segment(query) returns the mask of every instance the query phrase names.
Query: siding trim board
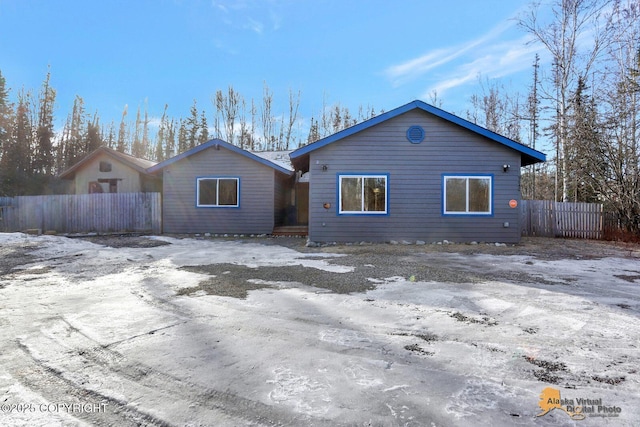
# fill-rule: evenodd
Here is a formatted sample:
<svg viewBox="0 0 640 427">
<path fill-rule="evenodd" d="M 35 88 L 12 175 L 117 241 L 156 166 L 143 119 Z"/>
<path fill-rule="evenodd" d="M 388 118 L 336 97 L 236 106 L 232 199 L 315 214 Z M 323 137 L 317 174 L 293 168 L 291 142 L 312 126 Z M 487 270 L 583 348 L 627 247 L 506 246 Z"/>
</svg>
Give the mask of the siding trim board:
<svg viewBox="0 0 640 427">
<path fill-rule="evenodd" d="M 218 139 L 213 139 L 180 154 L 155 165 L 146 170 L 149 173 L 156 173 L 168 166 L 172 164 L 209 148 L 216 150 L 223 148 L 257 162 L 261 164 L 272 168 L 279 172 L 288 176 L 293 174 L 293 171 L 284 168 L 272 162 L 222 140 Z"/>
<path fill-rule="evenodd" d="M 389 196 L 390 178 L 390 173 L 371 173 L 373 172 L 361 173 L 348 172 L 336 174 L 336 216 L 373 216 L 377 217 L 382 216 L 390 216 Z M 381 178 L 385 177 L 385 211 L 364 211 L 360 212 L 356 211 L 348 211 L 342 212 L 341 198 L 342 188 L 341 177 Z M 362 202 L 364 205 L 364 200 Z"/>
<path fill-rule="evenodd" d="M 196 177 L 196 202 L 195 206 L 197 209 L 222 208 L 224 209 L 233 208 L 237 209 L 240 208 L 241 200 L 241 178 L 238 176 L 202 176 L 200 177 Z M 237 183 L 236 195 L 236 199 L 237 203 L 234 205 L 219 205 L 219 180 L 224 179 L 230 180 L 235 179 Z M 210 179 L 214 179 L 218 180 L 217 187 L 217 204 L 213 205 L 202 205 L 199 203 L 200 197 L 200 186 L 199 184 L 201 180 L 207 180 Z"/>
<path fill-rule="evenodd" d="M 418 100 L 414 101 L 341 131 L 294 151 L 290 154 L 291 160 L 295 160 L 316 150 L 334 142 L 355 134 L 376 125 L 415 109 L 419 109 L 440 118 L 469 130 L 517 151 L 521 154 L 521 165 L 525 166 L 539 162 L 546 162 L 546 155 L 525 145 L 512 140 L 489 130 L 438 108 Z"/>
<path fill-rule="evenodd" d="M 494 174 L 470 173 L 442 173 L 441 194 L 441 215 L 444 217 L 493 217 L 495 212 L 494 205 L 495 196 L 494 198 L 495 179 Z M 455 211 L 449 212 L 446 211 L 446 178 L 486 178 L 490 178 L 489 207 L 489 212 L 459 212 Z M 467 208 L 468 206 L 468 193 L 467 195 Z M 467 183 L 467 190 L 468 188 L 468 181 Z"/>
<path fill-rule="evenodd" d="M 308 161 L 309 175 L 309 240 L 316 242 L 368 242 L 414 241 L 495 242 L 516 243 L 520 240 L 518 211 L 507 206 L 510 199 L 520 199 L 519 175 L 522 157 L 520 152 L 418 109 L 414 109 L 315 150 L 298 159 L 297 167 L 303 168 Z M 340 214 L 340 176 L 348 175 L 355 176 L 387 175 L 387 215 L 354 213 Z M 451 185 L 456 185 L 456 192 L 450 190 L 449 206 L 451 210 L 482 210 L 487 212 L 453 212 L 445 214 L 444 179 L 451 176 L 484 178 L 488 181 L 447 181 Z M 425 131 L 425 142 L 416 145 L 407 140 L 406 131 L 412 126 L 421 126 Z M 344 205 L 346 209 L 358 209 L 360 199 L 345 191 L 345 196 L 356 203 Z M 354 195 L 362 190 L 357 181 L 346 181 Z M 503 172 L 503 164 L 513 165 L 508 173 Z M 467 200 L 468 184 L 471 189 L 471 206 Z"/>
<path fill-rule="evenodd" d="M 211 148 L 200 151 L 162 168 L 163 182 L 163 229 L 165 233 L 267 234 L 272 233 L 276 216 L 276 190 L 278 177 L 284 180 L 288 176 L 278 173 L 275 168 L 253 161 L 250 157 L 238 154 L 233 150 Z M 198 207 L 197 190 L 198 178 L 229 178 L 238 179 L 238 206 L 226 206 Z"/>
</svg>

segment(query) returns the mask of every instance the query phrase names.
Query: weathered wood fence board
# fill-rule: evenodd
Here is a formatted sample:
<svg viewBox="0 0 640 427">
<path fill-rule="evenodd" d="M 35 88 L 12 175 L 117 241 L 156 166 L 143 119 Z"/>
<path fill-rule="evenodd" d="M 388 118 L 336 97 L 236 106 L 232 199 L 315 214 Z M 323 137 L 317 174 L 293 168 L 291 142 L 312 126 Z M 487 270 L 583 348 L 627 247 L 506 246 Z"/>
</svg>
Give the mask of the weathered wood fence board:
<svg viewBox="0 0 640 427">
<path fill-rule="evenodd" d="M 603 239 L 604 212 L 602 204 L 586 203 L 573 203 L 533 200 L 522 200 L 521 205 L 521 231 L 523 236 L 565 237 L 570 238 Z"/>
<path fill-rule="evenodd" d="M 23 231 L 29 229 L 39 229 L 44 232 L 51 230 L 61 233 L 99 232 L 144 232 L 161 233 L 161 193 L 103 193 L 101 194 L 70 195 L 26 196 L 10 198 L 0 198 L 0 231 Z"/>
</svg>

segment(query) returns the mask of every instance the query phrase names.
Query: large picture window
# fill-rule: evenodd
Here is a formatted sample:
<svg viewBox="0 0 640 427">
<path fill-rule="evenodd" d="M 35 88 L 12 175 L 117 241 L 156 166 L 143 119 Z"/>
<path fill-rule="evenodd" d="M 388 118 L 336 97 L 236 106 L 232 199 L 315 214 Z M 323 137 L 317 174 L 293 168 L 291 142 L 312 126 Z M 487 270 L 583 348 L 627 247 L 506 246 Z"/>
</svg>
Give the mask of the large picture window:
<svg viewBox="0 0 640 427">
<path fill-rule="evenodd" d="M 339 187 L 338 191 L 339 197 L 339 214 L 387 214 L 388 175 L 339 175 L 338 178 Z"/>
<path fill-rule="evenodd" d="M 239 178 L 197 178 L 197 207 L 239 207 Z"/>
<path fill-rule="evenodd" d="M 485 215 L 492 215 L 492 176 L 444 176 L 443 180 L 444 208 L 444 214 Z"/>
</svg>

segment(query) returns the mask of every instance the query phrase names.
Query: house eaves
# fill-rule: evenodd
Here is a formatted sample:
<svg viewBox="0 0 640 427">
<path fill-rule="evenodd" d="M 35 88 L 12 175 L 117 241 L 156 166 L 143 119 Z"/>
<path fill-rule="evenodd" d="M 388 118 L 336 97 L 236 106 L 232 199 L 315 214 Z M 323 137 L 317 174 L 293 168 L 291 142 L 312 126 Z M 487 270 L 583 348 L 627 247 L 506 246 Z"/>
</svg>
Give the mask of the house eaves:
<svg viewBox="0 0 640 427">
<path fill-rule="evenodd" d="M 290 156 L 292 161 L 295 165 L 299 164 L 303 157 L 316 150 L 347 137 L 415 109 L 419 109 L 476 133 L 519 152 L 522 160 L 521 165 L 525 166 L 540 162 L 546 161 L 546 155 L 523 144 L 517 142 L 445 111 L 419 100 L 416 100 L 407 104 L 382 114 L 348 128 L 296 150 L 292 152 Z"/>
<path fill-rule="evenodd" d="M 155 165 L 157 163 L 149 160 L 142 159 L 123 153 L 117 151 L 107 147 L 99 147 L 99 148 L 88 154 L 75 164 L 60 174 L 58 178 L 65 179 L 73 179 L 76 172 L 89 162 L 101 154 L 105 154 L 142 174 L 148 174 L 147 169 Z"/>
<path fill-rule="evenodd" d="M 289 176 L 293 174 L 293 170 L 285 168 L 283 165 L 277 164 L 269 160 L 235 146 L 219 139 L 213 139 L 173 157 L 155 165 L 147 169 L 147 173 L 154 174 L 159 172 L 168 166 L 176 162 L 210 148 L 217 149 L 223 148 L 243 156 L 264 165 L 272 168 L 278 172 Z"/>
</svg>

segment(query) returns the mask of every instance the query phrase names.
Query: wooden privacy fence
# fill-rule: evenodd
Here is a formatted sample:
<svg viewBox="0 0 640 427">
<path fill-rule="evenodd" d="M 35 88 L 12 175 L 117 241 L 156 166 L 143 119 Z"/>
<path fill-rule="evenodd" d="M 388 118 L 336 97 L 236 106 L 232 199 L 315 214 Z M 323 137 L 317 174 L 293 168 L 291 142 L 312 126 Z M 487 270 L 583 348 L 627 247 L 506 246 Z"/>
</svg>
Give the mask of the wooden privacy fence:
<svg viewBox="0 0 640 427">
<path fill-rule="evenodd" d="M 521 205 L 521 231 L 523 236 L 565 237 L 570 238 L 603 239 L 604 212 L 602 204 L 588 203 L 577 203 L 531 200 L 522 200 Z"/>
<path fill-rule="evenodd" d="M 96 232 L 100 233 L 115 232 L 144 232 L 161 233 L 161 193 L 103 193 L 102 194 L 68 195 L 26 196 L 10 198 L 0 198 L 0 231 L 11 232 L 32 229 L 62 233 Z"/>
</svg>

